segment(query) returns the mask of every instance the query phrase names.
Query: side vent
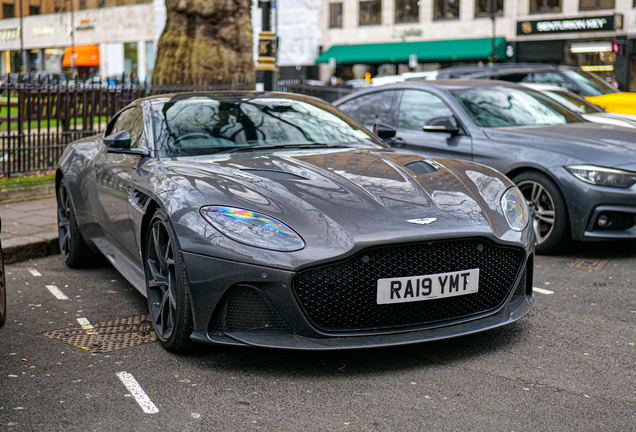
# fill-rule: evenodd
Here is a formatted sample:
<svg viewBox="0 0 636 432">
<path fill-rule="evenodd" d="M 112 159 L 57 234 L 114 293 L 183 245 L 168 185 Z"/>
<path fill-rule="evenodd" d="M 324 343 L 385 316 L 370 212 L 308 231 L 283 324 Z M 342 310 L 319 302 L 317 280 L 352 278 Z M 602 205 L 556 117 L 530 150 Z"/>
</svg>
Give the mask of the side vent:
<svg viewBox="0 0 636 432">
<path fill-rule="evenodd" d="M 132 188 L 128 188 L 128 199 L 132 206 L 136 209 L 142 213 L 144 213 L 147 205 L 150 199 L 150 197 L 144 193 L 140 191 L 136 190 Z"/>
</svg>

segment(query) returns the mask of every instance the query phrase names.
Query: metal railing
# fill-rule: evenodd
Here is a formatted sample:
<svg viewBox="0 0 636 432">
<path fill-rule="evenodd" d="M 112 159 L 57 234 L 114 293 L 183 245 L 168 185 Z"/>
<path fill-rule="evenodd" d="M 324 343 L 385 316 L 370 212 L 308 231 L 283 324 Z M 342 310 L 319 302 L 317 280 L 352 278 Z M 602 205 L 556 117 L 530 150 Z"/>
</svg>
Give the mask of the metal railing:
<svg viewBox="0 0 636 432">
<path fill-rule="evenodd" d="M 60 85 L 18 83 L 0 83 L 0 178 L 7 178 L 16 174 L 46 171 L 53 169 L 66 146 L 71 142 L 103 132 L 108 123 L 117 112 L 136 99 L 152 95 L 198 91 L 247 90 L 255 88 L 251 82 L 240 81 L 231 83 L 202 83 L 196 84 L 164 83 L 160 85 L 138 84 L 112 85 L 76 85 L 70 86 Z M 318 97 L 330 102 L 353 91 L 349 88 L 328 86 L 321 82 L 303 81 L 280 81 L 278 91 L 293 92 Z"/>
</svg>

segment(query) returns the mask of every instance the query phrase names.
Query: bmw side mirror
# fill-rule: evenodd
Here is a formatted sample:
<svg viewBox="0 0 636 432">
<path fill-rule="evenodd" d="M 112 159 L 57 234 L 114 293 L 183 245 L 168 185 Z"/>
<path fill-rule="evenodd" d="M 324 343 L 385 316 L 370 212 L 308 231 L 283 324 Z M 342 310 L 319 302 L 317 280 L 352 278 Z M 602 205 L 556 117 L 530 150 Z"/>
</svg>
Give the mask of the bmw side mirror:
<svg viewBox="0 0 636 432">
<path fill-rule="evenodd" d="M 115 133 L 104 138 L 104 143 L 108 149 L 130 149 L 131 143 L 131 137 L 129 131 L 121 131 L 116 133 Z"/>
<path fill-rule="evenodd" d="M 385 142 L 390 139 L 395 137 L 397 131 L 393 128 L 389 126 L 384 124 L 378 123 L 373 126 L 373 133 Z"/>
<path fill-rule="evenodd" d="M 451 135 L 455 135 L 459 133 L 460 129 L 456 119 L 452 116 L 447 116 L 434 118 L 430 119 L 423 127 L 422 125 L 422 130 L 426 132 L 435 132 L 450 133 Z"/>
</svg>

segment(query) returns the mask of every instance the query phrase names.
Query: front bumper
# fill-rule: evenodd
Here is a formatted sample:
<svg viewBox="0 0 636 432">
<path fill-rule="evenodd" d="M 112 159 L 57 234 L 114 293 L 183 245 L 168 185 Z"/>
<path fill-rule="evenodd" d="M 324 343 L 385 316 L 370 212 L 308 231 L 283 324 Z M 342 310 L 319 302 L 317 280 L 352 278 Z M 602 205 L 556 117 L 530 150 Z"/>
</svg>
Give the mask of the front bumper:
<svg viewBox="0 0 636 432">
<path fill-rule="evenodd" d="M 479 315 L 425 325 L 375 330 L 338 332 L 322 332 L 310 322 L 293 292 L 292 282 L 297 273 L 287 271 L 245 264 L 186 252 L 182 253 L 188 279 L 195 326 L 191 338 L 196 342 L 249 346 L 310 350 L 326 350 L 364 348 L 399 345 L 444 339 L 471 334 L 502 326 L 518 320 L 528 312 L 534 303 L 532 288 L 534 268 L 532 246 L 523 251 L 523 264 L 504 302 L 495 310 Z M 238 298 L 246 312 L 230 316 L 227 293 L 237 289 L 242 291 Z M 231 325 L 223 325 L 224 321 L 235 323 Z M 260 320 L 261 325 L 251 325 Z"/>
</svg>

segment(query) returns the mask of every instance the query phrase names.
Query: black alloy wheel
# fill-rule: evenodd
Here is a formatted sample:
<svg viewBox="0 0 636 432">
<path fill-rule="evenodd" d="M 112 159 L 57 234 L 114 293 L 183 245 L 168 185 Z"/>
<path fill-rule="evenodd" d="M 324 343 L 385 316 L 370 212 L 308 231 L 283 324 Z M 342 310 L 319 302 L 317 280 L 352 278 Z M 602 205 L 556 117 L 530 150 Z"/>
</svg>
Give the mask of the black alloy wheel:
<svg viewBox="0 0 636 432">
<path fill-rule="evenodd" d="M 535 233 L 535 243 L 536 253 L 545 254 L 556 252 L 568 246 L 571 241 L 570 224 L 565 202 L 556 184 L 543 174 L 538 172 L 530 171 L 516 175 L 513 179 L 524 196 L 530 208 L 531 220 Z"/>
<path fill-rule="evenodd" d="M 192 331 L 192 316 L 187 288 L 185 284 L 185 276 L 177 244 L 169 222 L 165 214 L 160 209 L 153 217 L 146 237 L 145 260 L 145 268 L 147 296 L 150 315 L 157 337 L 164 348 L 170 351 L 179 352 L 187 350 L 191 345 L 190 335 Z"/>
<path fill-rule="evenodd" d="M 98 255 L 90 249 L 82 237 L 79 229 L 72 205 L 69 190 L 65 180 L 63 178 L 58 186 L 57 195 L 58 209 L 57 214 L 58 224 L 59 244 L 60 250 L 64 260 L 69 267 L 76 268 L 86 267 L 94 262 Z"/>
</svg>

